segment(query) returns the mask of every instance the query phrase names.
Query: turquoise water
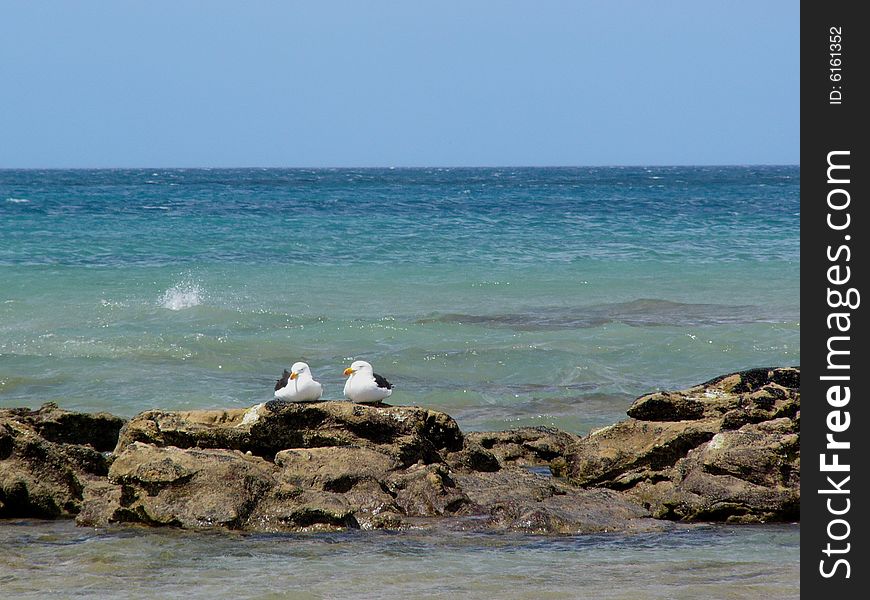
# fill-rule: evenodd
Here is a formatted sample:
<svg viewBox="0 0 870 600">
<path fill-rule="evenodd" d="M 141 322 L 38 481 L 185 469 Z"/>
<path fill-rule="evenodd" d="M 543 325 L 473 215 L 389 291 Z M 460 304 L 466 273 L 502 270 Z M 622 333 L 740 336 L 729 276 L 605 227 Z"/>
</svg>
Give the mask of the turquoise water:
<svg viewBox="0 0 870 600">
<path fill-rule="evenodd" d="M 746 367 L 800 364 L 798 167 L 575 168 L 569 169 L 195 170 L 0 171 L 0 406 L 36 406 L 51 400 L 67 408 L 131 416 L 148 408 L 244 407 L 269 399 L 280 371 L 300 358 L 309 362 L 328 399 L 341 397 L 343 369 L 358 357 L 368 360 L 396 386 L 391 401 L 441 409 L 455 416 L 464 430 L 492 430 L 524 425 L 553 425 L 579 434 L 621 419 L 634 397 L 658 388 L 679 388 Z M 128 586 L 134 597 L 330 597 L 454 597 L 461 588 L 473 597 L 690 598 L 796 598 L 799 526 L 706 528 L 652 535 L 537 538 L 426 533 L 297 537 L 82 531 L 68 523 L 0 524 L 1 547 L 12 549 L 0 574 L 0 596 L 39 597 L 49 588 L 64 596 L 115 597 Z"/>
<path fill-rule="evenodd" d="M 127 417 L 145 409 L 247 406 L 267 399 L 282 369 L 300 358 L 310 363 L 328 398 L 341 397 L 344 366 L 363 357 L 396 385 L 395 402 L 421 404 L 451 412 L 465 429 L 495 429 L 528 424 L 550 424 L 581 433 L 619 419 L 635 396 L 657 388 L 677 388 L 745 367 L 799 364 L 799 172 L 797 167 L 708 168 L 308 170 L 202 170 L 0 171 L 0 404 L 36 406 L 49 400 L 77 410 L 107 410 Z"/>
</svg>

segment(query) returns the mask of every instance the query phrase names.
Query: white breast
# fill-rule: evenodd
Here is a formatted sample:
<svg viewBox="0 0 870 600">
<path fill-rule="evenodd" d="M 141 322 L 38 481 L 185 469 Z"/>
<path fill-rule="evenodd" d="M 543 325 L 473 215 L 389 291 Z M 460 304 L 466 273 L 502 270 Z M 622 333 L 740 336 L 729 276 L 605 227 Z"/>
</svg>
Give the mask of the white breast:
<svg viewBox="0 0 870 600">
<path fill-rule="evenodd" d="M 357 372 L 350 376 L 347 381 L 344 388 L 344 395 L 350 400 L 354 402 L 363 403 L 378 402 L 390 396 L 393 390 L 384 388 L 378 387 L 373 377 L 367 373 L 361 372 Z"/>
<path fill-rule="evenodd" d="M 315 381 L 309 376 L 287 381 L 289 382 L 285 387 L 275 391 L 274 395 L 276 399 L 294 402 L 310 402 L 319 400 L 322 395 L 322 388 L 321 384 Z"/>
</svg>

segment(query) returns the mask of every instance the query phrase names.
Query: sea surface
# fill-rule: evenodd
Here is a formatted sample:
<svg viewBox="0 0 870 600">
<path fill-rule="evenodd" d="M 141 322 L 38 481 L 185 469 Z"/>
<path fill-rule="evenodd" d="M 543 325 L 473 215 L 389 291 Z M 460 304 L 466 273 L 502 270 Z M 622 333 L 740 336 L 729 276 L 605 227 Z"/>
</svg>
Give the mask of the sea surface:
<svg viewBox="0 0 870 600">
<path fill-rule="evenodd" d="M 48 597 L 94 599 L 196 598 L 271 599 L 375 599 L 404 600 L 422 598 L 492 600 L 508 599 L 549 600 L 568 598 L 605 600 L 796 599 L 799 595 L 799 531 L 794 525 L 743 526 L 700 526 L 653 534 L 539 537 L 514 534 L 475 534 L 448 532 L 362 532 L 310 535 L 258 535 L 209 532 L 205 533 L 134 528 L 97 532 L 64 522 L 14 522 L 0 525 L 0 593 L 5 599 L 40 600 Z"/>
<path fill-rule="evenodd" d="M 365 359 L 396 386 L 391 403 L 421 405 L 449 412 L 464 430 L 493 430 L 528 425 L 550 425 L 581 434 L 623 418 L 634 397 L 658 389 L 679 389 L 745 367 L 800 365 L 799 167 L 355 169 L 0 170 L 0 407 L 35 406 L 51 401 L 71 410 L 106 411 L 129 417 L 143 410 L 245 407 L 269 399 L 281 371 L 297 360 L 308 361 L 330 400 L 342 397 L 343 369 L 355 359 Z M 0 523 L 0 538 L 16 547 L 16 563 L 1 563 L 0 589 L 42 579 L 64 596 L 85 588 L 110 598 L 117 591 L 99 576 L 117 577 L 115 560 L 122 555 L 141 597 L 169 594 L 216 598 L 231 588 L 251 595 L 309 591 L 311 597 L 450 597 L 465 584 L 478 597 L 797 597 L 798 526 L 703 528 L 657 535 L 539 538 L 431 534 L 350 534 L 324 537 L 201 535 L 147 532 L 93 532 L 62 523 L 16 525 Z M 160 581 L 145 587 L 149 564 Z"/>
</svg>

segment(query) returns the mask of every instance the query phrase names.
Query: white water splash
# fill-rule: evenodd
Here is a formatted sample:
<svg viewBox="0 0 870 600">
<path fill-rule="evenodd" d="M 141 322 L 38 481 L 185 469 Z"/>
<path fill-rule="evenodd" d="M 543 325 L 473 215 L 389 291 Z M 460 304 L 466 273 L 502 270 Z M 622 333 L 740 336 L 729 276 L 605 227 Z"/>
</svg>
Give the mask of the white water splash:
<svg viewBox="0 0 870 600">
<path fill-rule="evenodd" d="M 125 308 L 129 305 L 126 303 L 121 301 L 117 301 L 107 300 L 104 298 L 99 301 L 103 307 L 112 308 Z"/>
<path fill-rule="evenodd" d="M 177 311 L 201 305 L 203 301 L 203 293 L 202 289 L 197 283 L 190 281 L 181 281 L 165 291 L 158 300 L 159 306 L 170 310 Z"/>
<path fill-rule="evenodd" d="M 10 203 L 19 204 L 30 203 L 30 200 L 25 198 L 13 198 L 11 197 L 6 199 L 6 202 Z"/>
</svg>

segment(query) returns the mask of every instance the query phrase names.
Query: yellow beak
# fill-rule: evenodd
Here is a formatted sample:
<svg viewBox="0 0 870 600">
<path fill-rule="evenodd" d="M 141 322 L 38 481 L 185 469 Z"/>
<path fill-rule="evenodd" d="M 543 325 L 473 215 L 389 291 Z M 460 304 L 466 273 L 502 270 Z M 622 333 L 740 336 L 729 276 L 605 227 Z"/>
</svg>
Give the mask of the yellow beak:
<svg viewBox="0 0 870 600">
<path fill-rule="evenodd" d="M 298 373 L 296 372 L 291 372 L 289 379 L 292 380 L 294 380 L 298 378 Z"/>
<path fill-rule="evenodd" d="M 352 368 L 348 367 L 343 372 L 345 376 L 348 376 L 354 373 L 355 372 Z"/>
</svg>

